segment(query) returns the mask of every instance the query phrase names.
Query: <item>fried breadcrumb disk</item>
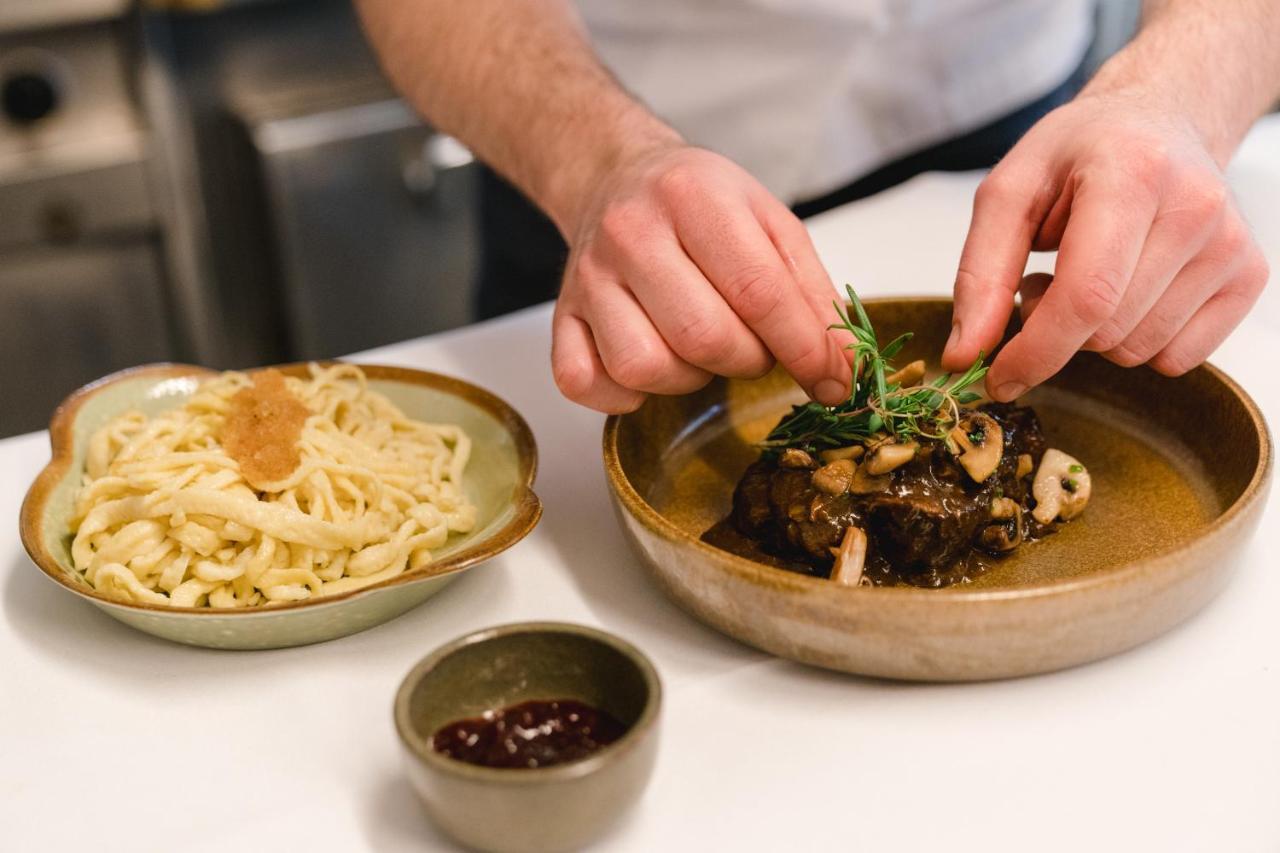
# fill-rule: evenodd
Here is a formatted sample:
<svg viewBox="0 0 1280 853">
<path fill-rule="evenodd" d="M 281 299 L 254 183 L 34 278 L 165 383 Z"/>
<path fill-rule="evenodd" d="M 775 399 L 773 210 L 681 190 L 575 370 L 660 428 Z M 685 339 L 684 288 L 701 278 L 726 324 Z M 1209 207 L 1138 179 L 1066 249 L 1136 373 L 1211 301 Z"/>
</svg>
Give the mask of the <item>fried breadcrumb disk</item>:
<svg viewBox="0 0 1280 853">
<path fill-rule="evenodd" d="M 251 486 L 261 489 L 264 484 L 283 480 L 293 473 L 300 461 L 299 441 L 305 421 L 312 413 L 287 388 L 283 374 L 273 368 L 252 373 L 252 385 L 234 394 L 224 427 L 223 444 L 226 452 L 239 463 L 242 474 Z"/>
</svg>

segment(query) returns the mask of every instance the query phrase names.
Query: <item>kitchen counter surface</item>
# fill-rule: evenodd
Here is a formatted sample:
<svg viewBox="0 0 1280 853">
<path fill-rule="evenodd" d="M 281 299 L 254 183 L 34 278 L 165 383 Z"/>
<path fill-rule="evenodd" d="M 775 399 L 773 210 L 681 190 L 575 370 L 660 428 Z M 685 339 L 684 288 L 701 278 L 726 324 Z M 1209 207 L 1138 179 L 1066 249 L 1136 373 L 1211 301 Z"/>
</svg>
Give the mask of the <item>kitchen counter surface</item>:
<svg viewBox="0 0 1280 853">
<path fill-rule="evenodd" d="M 478 326 L 388 347 L 357 358 L 455 373 L 497 391 L 527 415 L 539 442 L 545 519 L 530 538 L 410 613 L 372 631 L 314 647 L 234 654 L 177 646 L 135 632 L 54 587 L 31 565 L 18 542 L 16 518 L 25 489 L 49 455 L 43 432 L 0 441 L 0 698 L 0 846 L 7 850 L 192 851 L 258 850 L 413 851 L 448 847 L 423 816 L 400 767 L 390 705 L 398 682 L 415 661 L 439 644 L 481 626 L 528 619 L 560 619 L 602 626 L 632 640 L 652 656 L 668 686 L 659 763 L 643 805 L 600 848 L 625 851 L 858 849 L 907 851 L 1076 850 L 1275 851 L 1280 844 L 1280 576 L 1268 539 L 1280 522 L 1274 499 L 1228 590 L 1194 620 L 1146 646 L 1103 662 L 1041 677 L 968 685 L 914 685 L 846 677 L 777 660 L 731 641 L 685 616 L 650 585 L 614 522 L 597 453 L 602 417 L 563 402 L 553 387 L 547 362 L 549 306 Z M 925 176 L 881 196 L 825 214 L 810 224 L 834 278 L 871 295 L 948 292 L 979 174 Z M 1280 289 L 1274 281 L 1255 312 L 1214 358 L 1256 398 L 1274 425 L 1280 418 Z M 1231 170 L 1232 183 L 1275 269 L 1280 269 L 1280 117 L 1256 128 Z"/>
</svg>

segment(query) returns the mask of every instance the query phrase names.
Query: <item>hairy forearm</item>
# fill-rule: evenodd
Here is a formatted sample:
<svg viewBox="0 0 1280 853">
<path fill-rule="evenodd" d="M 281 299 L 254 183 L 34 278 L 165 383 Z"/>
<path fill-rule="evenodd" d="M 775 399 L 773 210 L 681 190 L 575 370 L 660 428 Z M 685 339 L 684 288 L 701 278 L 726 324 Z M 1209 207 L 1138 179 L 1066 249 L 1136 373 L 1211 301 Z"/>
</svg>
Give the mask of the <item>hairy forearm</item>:
<svg viewBox="0 0 1280 853">
<path fill-rule="evenodd" d="M 547 212 L 567 238 L 572 238 L 588 188 L 620 160 L 679 141 L 678 135 L 627 94 L 595 57 L 570 1 L 558 0 L 356 0 L 365 28 L 389 76 L 409 102 L 434 126 L 459 138 L 487 163 L 506 176 Z"/>
<path fill-rule="evenodd" d="M 1154 98 L 1172 114 L 1184 116 L 1194 127 L 1220 165 L 1226 163 L 1253 122 L 1280 99 L 1280 0 L 1145 0 L 1142 27 L 1132 43 L 1105 64 L 1084 92 L 1130 93 L 1145 100 Z"/>
</svg>

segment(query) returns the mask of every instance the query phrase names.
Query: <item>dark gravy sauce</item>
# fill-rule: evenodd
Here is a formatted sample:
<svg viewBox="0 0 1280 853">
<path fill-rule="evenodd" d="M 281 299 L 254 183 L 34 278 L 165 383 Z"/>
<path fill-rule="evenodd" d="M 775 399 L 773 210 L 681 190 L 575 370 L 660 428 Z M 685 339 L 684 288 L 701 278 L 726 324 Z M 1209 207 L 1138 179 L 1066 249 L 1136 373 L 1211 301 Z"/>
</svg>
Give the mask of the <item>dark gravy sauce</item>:
<svg viewBox="0 0 1280 853">
<path fill-rule="evenodd" d="M 971 549 L 952 565 L 911 574 L 901 574 L 883 557 L 874 553 L 868 556 L 863 576 L 874 586 L 910 586 L 926 588 L 938 588 L 971 582 L 995 564 L 999 558 Z M 701 540 L 720 549 L 759 563 L 796 573 L 826 579 L 830 574 L 832 567 L 819 565 L 790 556 L 782 556 L 767 549 L 762 543 L 743 534 L 736 529 L 731 519 L 725 518 L 702 534 Z"/>
</svg>

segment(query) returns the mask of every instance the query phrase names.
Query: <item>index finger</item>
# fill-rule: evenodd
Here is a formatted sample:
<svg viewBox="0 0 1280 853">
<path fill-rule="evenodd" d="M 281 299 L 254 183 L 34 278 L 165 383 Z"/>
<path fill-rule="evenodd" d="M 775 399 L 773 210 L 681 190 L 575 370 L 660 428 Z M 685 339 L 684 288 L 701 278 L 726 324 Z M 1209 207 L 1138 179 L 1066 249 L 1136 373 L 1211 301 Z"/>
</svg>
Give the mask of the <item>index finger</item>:
<svg viewBox="0 0 1280 853">
<path fill-rule="evenodd" d="M 948 370 L 962 370 L 972 363 L 981 352 L 990 353 L 1004 333 L 1039 224 L 1034 196 L 1022 188 L 1034 184 L 1020 181 L 1012 172 L 997 167 L 982 183 L 975 194 L 971 223 L 962 252 L 954 287 L 953 330 L 942 355 L 942 366 Z"/>
<path fill-rule="evenodd" d="M 799 285 L 745 199 L 740 206 L 695 201 L 674 212 L 678 233 L 686 251 L 747 326 L 752 329 L 789 373 L 815 399 L 832 406 L 849 396 L 850 368 L 834 335 L 827 330 L 829 323 L 816 315 L 809 297 Z"/>
<path fill-rule="evenodd" d="M 845 302 L 842 292 L 837 290 L 818 255 L 807 228 L 792 211 L 761 187 L 753 200 L 753 211 L 818 318 L 829 318 L 829 323 L 837 319 L 834 306 Z M 843 351 L 854 339 L 851 334 L 841 329 L 832 329 L 831 333 Z"/>
<path fill-rule="evenodd" d="M 1052 283 L 1020 332 L 1011 339 L 993 363 L 987 377 L 987 389 L 997 400 L 1009 400 L 1054 375 L 1116 310 L 1131 279 L 1155 215 L 1155 199 L 1124 193 L 1105 179 L 1083 182 L 1075 189 Z"/>
</svg>

